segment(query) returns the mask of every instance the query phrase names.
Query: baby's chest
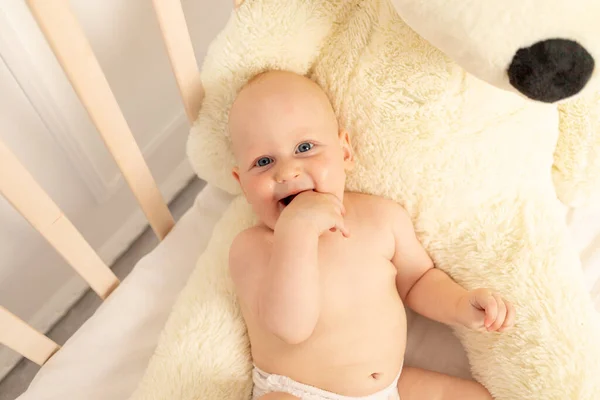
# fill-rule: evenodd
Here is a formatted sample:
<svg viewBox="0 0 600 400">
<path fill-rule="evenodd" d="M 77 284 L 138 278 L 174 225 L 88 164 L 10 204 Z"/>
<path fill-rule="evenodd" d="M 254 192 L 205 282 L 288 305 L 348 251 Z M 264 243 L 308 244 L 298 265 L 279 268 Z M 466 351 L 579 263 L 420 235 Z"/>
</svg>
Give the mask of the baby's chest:
<svg viewBox="0 0 600 400">
<path fill-rule="evenodd" d="M 349 307 L 377 298 L 384 292 L 395 287 L 396 270 L 390 260 L 389 251 L 383 245 L 353 238 L 355 239 L 340 239 L 340 241 L 321 241 L 319 251 L 319 266 L 321 290 L 324 306 L 333 310 Z"/>
</svg>

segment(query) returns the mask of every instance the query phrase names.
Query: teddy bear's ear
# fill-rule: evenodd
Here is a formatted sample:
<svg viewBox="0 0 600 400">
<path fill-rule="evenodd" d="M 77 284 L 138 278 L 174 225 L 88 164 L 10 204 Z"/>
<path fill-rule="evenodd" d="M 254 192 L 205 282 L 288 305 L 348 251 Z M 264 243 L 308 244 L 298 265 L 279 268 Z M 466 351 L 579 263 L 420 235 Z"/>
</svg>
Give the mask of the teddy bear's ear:
<svg viewBox="0 0 600 400">
<path fill-rule="evenodd" d="M 564 203 L 571 206 L 579 206 L 590 203 L 600 196 L 600 90 L 594 92 L 559 105 L 560 130 L 557 145 L 554 156 L 553 177 L 557 194 L 560 200 Z"/>
</svg>

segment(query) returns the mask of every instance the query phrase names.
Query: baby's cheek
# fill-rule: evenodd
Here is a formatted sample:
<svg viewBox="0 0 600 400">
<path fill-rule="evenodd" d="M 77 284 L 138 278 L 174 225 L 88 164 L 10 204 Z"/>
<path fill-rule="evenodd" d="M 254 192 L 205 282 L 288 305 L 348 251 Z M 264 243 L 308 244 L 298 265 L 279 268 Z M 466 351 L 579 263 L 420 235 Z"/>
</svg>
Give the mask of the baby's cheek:
<svg viewBox="0 0 600 400">
<path fill-rule="evenodd" d="M 323 184 L 327 184 L 330 178 L 331 166 L 326 162 L 319 162 L 315 167 L 315 176 L 317 179 L 317 181 Z"/>
<path fill-rule="evenodd" d="M 265 197 L 265 183 L 258 177 L 252 176 L 248 176 L 243 183 L 244 189 L 246 196 L 250 202 L 254 203 L 261 200 Z"/>
<path fill-rule="evenodd" d="M 330 157 L 331 158 L 324 159 L 320 162 L 316 169 L 317 171 L 318 181 L 322 184 L 330 186 L 331 185 L 337 185 L 338 183 L 343 186 L 344 180 L 344 172 L 343 163 L 336 158 Z M 335 190 L 335 188 L 327 188 L 330 190 Z"/>
</svg>

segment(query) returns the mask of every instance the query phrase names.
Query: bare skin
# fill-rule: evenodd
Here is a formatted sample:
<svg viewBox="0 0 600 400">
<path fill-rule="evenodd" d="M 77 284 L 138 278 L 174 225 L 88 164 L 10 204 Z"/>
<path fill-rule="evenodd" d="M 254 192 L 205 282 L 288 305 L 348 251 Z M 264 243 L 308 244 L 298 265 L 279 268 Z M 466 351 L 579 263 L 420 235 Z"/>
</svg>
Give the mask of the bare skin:
<svg viewBox="0 0 600 400">
<path fill-rule="evenodd" d="M 235 238 L 230 251 L 230 271 L 248 330 L 254 364 L 267 373 L 280 375 L 337 394 L 354 397 L 366 396 L 388 387 L 402 370 L 397 388 L 402 399 L 491 399 L 490 393 L 477 383 L 419 369 L 402 367 L 406 342 L 405 304 L 425 316 L 449 325 L 462 325 L 473 329 L 501 331 L 510 327 L 514 320 L 514 307 L 498 295 L 484 288 L 467 292 L 437 268 L 416 237 L 410 218 L 396 202 L 370 195 L 344 192 L 345 174 L 354 165 L 348 133 L 339 129 L 328 99 L 318 86 L 306 78 L 286 72 L 269 72 L 251 82 L 239 94 L 231 110 L 229 126 L 234 152 L 238 165 L 233 172 L 261 223 L 241 233 Z M 261 400 L 292 399 L 296 397 L 285 393 L 268 393 Z"/>
</svg>

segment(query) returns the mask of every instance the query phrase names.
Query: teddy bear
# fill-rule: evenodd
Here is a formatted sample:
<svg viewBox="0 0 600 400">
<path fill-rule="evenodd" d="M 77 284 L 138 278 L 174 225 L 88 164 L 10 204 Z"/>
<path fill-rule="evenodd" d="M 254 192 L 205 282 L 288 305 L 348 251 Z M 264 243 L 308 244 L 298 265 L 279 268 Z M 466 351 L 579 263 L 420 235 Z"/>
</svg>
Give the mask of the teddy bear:
<svg viewBox="0 0 600 400">
<path fill-rule="evenodd" d="M 583 278 L 580 259 L 564 220 L 565 206 L 577 206 L 597 201 L 600 189 L 600 72 L 595 64 L 600 58 L 600 1 L 591 0 L 506 0 L 501 2 L 453 0 L 246 0 L 232 14 L 227 26 L 212 43 L 201 71 L 205 96 L 199 117 L 190 134 L 187 154 L 198 176 L 237 197 L 214 230 L 212 239 L 175 306 L 142 382 L 132 399 L 195 398 L 208 399 L 249 398 L 251 361 L 244 328 L 227 270 L 227 248 L 236 234 L 254 221 L 230 172 L 234 164 L 227 134 L 227 113 L 239 88 L 254 75 L 267 69 L 284 69 L 307 75 L 326 90 L 341 124 L 350 134 L 357 164 L 348 176 L 347 189 L 387 197 L 400 203 L 412 217 L 419 238 L 437 266 L 466 288 L 487 287 L 504 295 L 518 310 L 514 328 L 502 333 L 454 329 L 455 344 L 444 338 L 442 328 L 430 324 L 426 335 L 419 331 L 420 349 L 437 349 L 428 355 L 447 359 L 434 364 L 414 348 L 416 316 L 410 317 L 407 364 L 458 369 L 484 385 L 497 400 L 577 399 L 596 400 L 600 398 L 600 315 L 593 304 Z M 464 351 L 464 358 L 444 348 L 447 344 Z"/>
</svg>

